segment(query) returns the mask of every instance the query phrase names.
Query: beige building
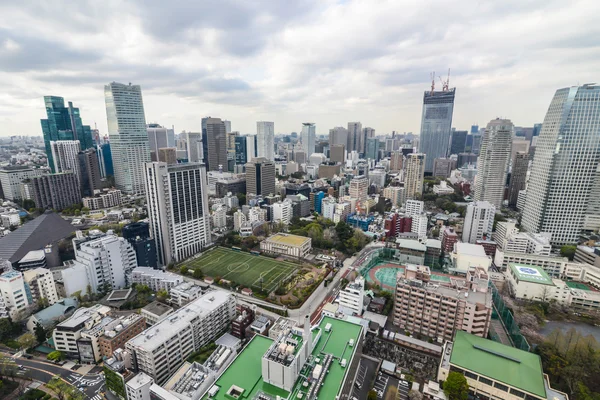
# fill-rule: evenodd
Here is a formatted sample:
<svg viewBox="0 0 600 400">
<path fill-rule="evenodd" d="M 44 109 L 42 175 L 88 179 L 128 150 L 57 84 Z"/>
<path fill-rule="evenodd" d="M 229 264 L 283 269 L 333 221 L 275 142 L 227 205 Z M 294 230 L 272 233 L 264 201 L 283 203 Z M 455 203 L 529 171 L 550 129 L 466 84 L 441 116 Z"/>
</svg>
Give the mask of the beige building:
<svg viewBox="0 0 600 400">
<path fill-rule="evenodd" d="M 288 256 L 299 258 L 304 258 L 309 254 L 312 248 L 311 243 L 311 238 L 300 236 L 283 233 L 277 233 L 264 240 L 260 244 L 260 250 L 266 252 L 271 253 L 282 254 Z"/>
<path fill-rule="evenodd" d="M 406 196 L 407 199 L 414 199 L 422 196 L 425 166 L 426 155 L 421 153 L 414 153 L 412 154 L 408 154 L 406 158 L 406 164 L 405 166 L 406 170 L 404 184 L 405 182 Z"/>
<path fill-rule="evenodd" d="M 41 299 L 46 299 L 49 305 L 53 305 L 59 300 L 59 296 L 57 292 L 52 272 L 45 268 L 37 268 L 29 270 L 23 272 L 23 277 L 25 281 L 30 287 L 32 296 L 34 302 L 37 302 Z"/>
</svg>

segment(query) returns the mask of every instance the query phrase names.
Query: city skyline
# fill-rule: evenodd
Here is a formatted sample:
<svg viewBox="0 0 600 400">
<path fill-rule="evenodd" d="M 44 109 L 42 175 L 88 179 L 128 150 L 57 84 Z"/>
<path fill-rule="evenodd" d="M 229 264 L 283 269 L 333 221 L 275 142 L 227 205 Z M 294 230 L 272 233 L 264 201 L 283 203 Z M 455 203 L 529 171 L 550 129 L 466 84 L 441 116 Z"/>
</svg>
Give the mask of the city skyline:
<svg viewBox="0 0 600 400">
<path fill-rule="evenodd" d="M 598 29 L 593 23 L 595 2 L 561 3 L 539 1 L 525 4 L 478 4 L 472 7 L 447 4 L 433 16 L 427 7 L 399 2 L 371 7 L 368 3 L 300 3 L 284 7 L 277 4 L 227 6 L 206 10 L 203 4 L 175 7 L 108 4 L 104 9 L 83 5 L 77 12 L 77 23 L 64 24 L 65 12 L 27 3 L 0 5 L 0 11 L 7 17 L 0 31 L 0 74 L 4 96 L 0 98 L 0 135 L 40 135 L 38 120 L 45 117 L 41 99 L 44 95 L 58 95 L 79 106 L 85 123 L 107 134 L 102 88 L 107 81 L 134 82 L 144 88 L 147 121 L 195 132 L 200 130 L 200 117 L 209 115 L 232 121 L 235 131 L 255 133 L 257 120 L 275 121 L 278 133 L 300 132 L 302 121 L 314 121 L 319 135 L 350 121 L 360 121 L 382 134 L 393 130 L 419 132 L 423 91 L 430 86 L 429 73 L 434 70 L 445 79 L 448 68 L 452 68 L 449 86 L 458 88 L 452 125 L 462 130 L 498 117 L 510 118 L 518 126 L 530 126 L 542 119 L 555 89 L 594 81 L 600 63 L 593 48 Z M 353 23 L 377 27 L 366 32 L 351 32 L 336 25 Z M 556 25 L 573 18 L 578 26 L 557 32 Z M 39 20 L 33 7 L 47 11 L 45 20 Z M 562 63 L 554 62 L 559 51 Z M 508 24 L 519 29 L 501 29 Z M 248 30 L 257 33 L 248 39 Z M 436 89 L 442 87 L 436 76 Z M 60 30 L 61 36 L 49 34 Z"/>
</svg>

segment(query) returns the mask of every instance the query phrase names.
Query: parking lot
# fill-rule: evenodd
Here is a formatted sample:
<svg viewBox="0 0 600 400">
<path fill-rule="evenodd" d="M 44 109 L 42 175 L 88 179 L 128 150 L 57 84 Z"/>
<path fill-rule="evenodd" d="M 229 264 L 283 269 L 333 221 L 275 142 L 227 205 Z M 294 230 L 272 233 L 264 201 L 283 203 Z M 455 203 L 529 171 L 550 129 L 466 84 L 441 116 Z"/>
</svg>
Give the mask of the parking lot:
<svg viewBox="0 0 600 400">
<path fill-rule="evenodd" d="M 350 398 L 359 400 L 366 399 L 367 395 L 371 388 L 371 385 L 374 379 L 377 372 L 378 363 L 367 358 L 361 357 L 359 365 L 356 376 L 355 382 L 353 386 Z"/>
</svg>

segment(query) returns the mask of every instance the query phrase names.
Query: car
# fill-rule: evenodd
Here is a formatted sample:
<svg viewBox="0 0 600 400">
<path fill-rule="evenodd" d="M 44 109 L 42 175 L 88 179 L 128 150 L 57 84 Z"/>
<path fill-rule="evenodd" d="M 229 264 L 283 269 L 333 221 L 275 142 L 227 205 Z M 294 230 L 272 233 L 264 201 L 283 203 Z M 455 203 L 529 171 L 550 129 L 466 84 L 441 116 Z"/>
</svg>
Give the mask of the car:
<svg viewBox="0 0 600 400">
<path fill-rule="evenodd" d="M 22 365 L 18 365 L 18 369 L 23 371 L 27 369 Z"/>
<path fill-rule="evenodd" d="M 32 355 L 28 354 L 24 354 L 23 357 L 25 357 L 27 359 L 32 359 L 33 357 Z"/>
</svg>

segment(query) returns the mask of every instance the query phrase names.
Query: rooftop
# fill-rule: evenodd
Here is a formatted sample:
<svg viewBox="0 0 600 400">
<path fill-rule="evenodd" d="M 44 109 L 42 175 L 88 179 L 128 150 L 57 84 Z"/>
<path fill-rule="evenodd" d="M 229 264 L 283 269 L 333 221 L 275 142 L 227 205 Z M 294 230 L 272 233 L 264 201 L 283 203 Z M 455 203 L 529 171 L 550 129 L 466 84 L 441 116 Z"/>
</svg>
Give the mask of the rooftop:
<svg viewBox="0 0 600 400">
<path fill-rule="evenodd" d="M 32 250 L 27 253 L 24 257 L 19 260 L 19 263 L 31 262 L 35 262 L 44 260 L 45 258 L 45 251 L 43 250 Z"/>
<path fill-rule="evenodd" d="M 141 309 L 156 316 L 160 316 L 173 310 L 173 308 L 157 301 L 150 303 Z"/>
<path fill-rule="evenodd" d="M 67 315 L 76 309 L 78 305 L 76 298 L 64 298 L 52 305 L 34 314 L 35 319 L 43 325 L 50 325 L 51 322 L 60 320 L 59 318 Z"/>
<path fill-rule="evenodd" d="M 58 326 L 65 327 L 75 327 L 85 322 L 92 317 L 97 313 L 106 315 L 110 311 L 109 307 L 97 304 L 89 308 L 82 307 L 76 310 L 74 314 L 69 318 L 65 320 L 58 324 Z"/>
<path fill-rule="evenodd" d="M 301 236 L 282 233 L 277 233 L 267 238 L 266 241 L 278 243 L 293 246 L 301 246 L 307 242 L 311 240 L 310 238 Z"/>
<path fill-rule="evenodd" d="M 450 360 L 452 364 L 484 376 L 504 383 L 529 393 L 546 398 L 542 367 L 540 357 L 535 354 L 521 350 L 457 330 L 452 349 Z"/>
<path fill-rule="evenodd" d="M 403 239 L 397 239 L 396 242 L 397 243 L 399 247 L 413 250 L 425 252 L 427 248 L 426 245 L 423 244 L 417 240 Z"/>
<path fill-rule="evenodd" d="M 544 269 L 538 266 L 509 263 L 509 267 L 518 279 L 522 281 L 540 284 L 553 286 L 554 285 L 551 278 L 547 274 Z"/>
<path fill-rule="evenodd" d="M 458 242 L 456 243 L 457 253 L 459 254 L 466 255 L 483 257 L 487 258 L 488 257 L 485 253 L 483 246 L 469 243 Z"/>
<path fill-rule="evenodd" d="M 140 372 L 130 380 L 127 383 L 127 385 L 136 390 L 148 384 L 153 381 L 151 377 L 142 372 Z"/>
</svg>

